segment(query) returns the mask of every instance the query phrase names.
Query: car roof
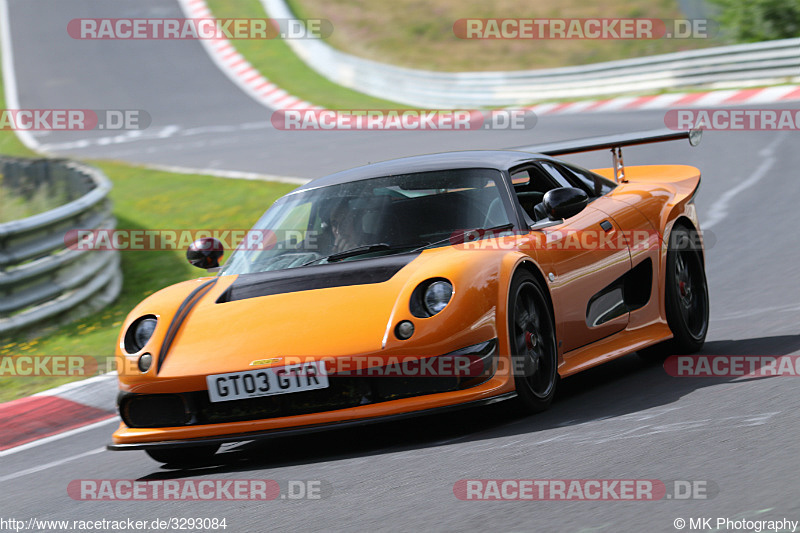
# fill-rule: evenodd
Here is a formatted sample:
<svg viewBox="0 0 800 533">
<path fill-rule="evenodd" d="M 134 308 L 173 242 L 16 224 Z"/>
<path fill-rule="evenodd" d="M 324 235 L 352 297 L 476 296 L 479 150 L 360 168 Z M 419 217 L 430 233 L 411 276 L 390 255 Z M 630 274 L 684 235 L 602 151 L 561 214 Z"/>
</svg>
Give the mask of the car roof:
<svg viewBox="0 0 800 533">
<path fill-rule="evenodd" d="M 527 152 L 508 150 L 482 151 L 460 151 L 440 153 L 407 157 L 369 164 L 339 172 L 313 180 L 298 188 L 293 193 L 320 187 L 345 183 L 367 179 L 420 172 L 474 168 L 487 168 L 503 170 L 534 160 L 553 160 L 549 156 Z"/>
</svg>

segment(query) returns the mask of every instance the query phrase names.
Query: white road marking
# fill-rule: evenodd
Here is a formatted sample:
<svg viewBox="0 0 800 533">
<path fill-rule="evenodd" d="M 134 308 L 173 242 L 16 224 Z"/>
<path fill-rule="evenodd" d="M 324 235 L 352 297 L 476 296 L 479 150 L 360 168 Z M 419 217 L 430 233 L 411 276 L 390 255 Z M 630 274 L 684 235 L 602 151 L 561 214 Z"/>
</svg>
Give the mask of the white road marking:
<svg viewBox="0 0 800 533">
<path fill-rule="evenodd" d="M 800 311 L 800 305 L 796 304 L 789 304 L 787 305 L 770 307 L 766 308 L 749 309 L 739 312 L 726 314 L 714 317 L 713 321 L 722 321 L 742 319 L 750 319 L 753 315 L 758 314 L 796 312 Z"/>
<path fill-rule="evenodd" d="M 788 136 L 783 132 L 777 135 L 772 142 L 763 149 L 759 151 L 758 157 L 764 159 L 761 163 L 748 179 L 744 180 L 736 186 L 726 191 L 717 201 L 713 203 L 706 218 L 704 220 L 701 225 L 704 230 L 707 230 L 725 219 L 728 214 L 730 204 L 734 197 L 749 188 L 753 186 L 767 176 L 772 167 L 777 161 L 774 153 L 779 144 Z"/>
<path fill-rule="evenodd" d="M 683 433 L 692 431 L 717 430 L 730 430 L 767 424 L 779 411 L 755 414 L 683 421 L 659 424 L 640 424 L 633 427 L 618 427 L 616 422 L 621 421 L 627 422 L 650 419 L 673 411 L 678 408 L 669 408 L 651 414 L 652 416 L 644 418 L 637 416 L 641 413 L 633 413 L 619 417 L 608 417 L 581 422 L 579 427 L 534 442 L 528 438 L 505 441 L 500 445 L 497 440 L 471 446 L 470 450 L 491 449 L 495 450 L 520 445 L 529 445 L 536 446 L 556 442 L 572 444 L 598 444 L 652 436 L 665 433 Z M 503 426 L 507 428 L 514 424 Z"/>
<path fill-rule="evenodd" d="M 6 450 L 0 451 L 0 457 L 4 457 L 59 440 L 68 437 L 98 428 L 111 423 L 118 424 L 120 419 L 115 416 L 90 424 L 30 442 Z"/>
<path fill-rule="evenodd" d="M 603 428 L 596 431 L 573 431 L 530 444 L 537 445 L 552 442 L 566 442 L 576 444 L 600 444 L 633 438 L 649 437 L 653 435 L 665 433 L 714 430 L 729 430 L 766 424 L 771 418 L 780 413 L 780 411 L 755 414 L 695 420 L 687 420 L 657 425 L 646 424 L 630 429 Z M 613 418 L 605 422 L 611 422 Z"/>
<path fill-rule="evenodd" d="M 312 180 L 305 178 L 262 174 L 250 172 L 225 170 L 209 168 L 192 168 L 168 165 L 153 165 L 147 164 L 142 166 L 151 169 L 183 174 L 198 174 L 224 178 L 250 180 L 268 181 L 279 182 L 294 184 L 304 184 Z"/>
<path fill-rule="evenodd" d="M 7 0 L 0 0 L 0 45 L 2 48 L 2 67 L 6 106 L 9 109 L 20 109 L 14 65 L 11 40 L 10 25 Z M 33 135 L 27 130 L 14 129 L 15 133 L 22 143 L 31 150 L 38 150 L 39 144 Z"/>
<path fill-rule="evenodd" d="M 15 473 L 2 476 L 0 476 L 0 482 L 4 482 L 31 474 L 39 472 L 85 457 L 103 452 L 106 448 L 102 447 L 96 449 L 48 463 L 29 468 Z"/>
</svg>

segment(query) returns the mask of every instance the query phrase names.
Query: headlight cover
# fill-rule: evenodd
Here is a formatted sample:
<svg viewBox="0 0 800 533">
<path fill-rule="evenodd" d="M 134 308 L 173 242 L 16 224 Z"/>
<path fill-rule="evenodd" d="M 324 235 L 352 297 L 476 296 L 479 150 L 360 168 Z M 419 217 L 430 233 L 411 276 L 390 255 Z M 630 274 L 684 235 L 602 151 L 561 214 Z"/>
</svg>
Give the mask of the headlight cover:
<svg viewBox="0 0 800 533">
<path fill-rule="evenodd" d="M 132 354 L 141 350 L 152 336 L 157 324 L 157 318 L 153 315 L 146 315 L 134 321 L 128 329 L 124 338 L 124 345 L 125 351 Z"/>
<path fill-rule="evenodd" d="M 423 298 L 423 302 L 425 309 L 430 316 L 434 316 L 443 310 L 447 305 L 451 299 L 453 294 L 453 286 L 449 281 L 443 280 L 436 280 L 428 285 L 424 292 Z"/>
</svg>

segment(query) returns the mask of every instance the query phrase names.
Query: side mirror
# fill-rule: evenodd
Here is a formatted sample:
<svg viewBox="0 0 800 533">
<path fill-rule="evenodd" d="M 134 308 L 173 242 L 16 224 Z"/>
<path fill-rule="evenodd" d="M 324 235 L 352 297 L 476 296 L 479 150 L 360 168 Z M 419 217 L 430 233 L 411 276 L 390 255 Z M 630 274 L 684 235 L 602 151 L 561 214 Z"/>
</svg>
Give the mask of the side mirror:
<svg viewBox="0 0 800 533">
<path fill-rule="evenodd" d="M 224 255 L 224 248 L 222 244 L 218 239 L 210 237 L 206 237 L 195 240 L 189 247 L 186 253 L 186 257 L 189 263 L 197 267 L 205 269 L 219 268 L 219 259 Z"/>
<path fill-rule="evenodd" d="M 552 220 L 558 220 L 571 217 L 582 211 L 588 204 L 589 198 L 585 191 L 581 189 L 570 187 L 563 187 L 550 190 L 543 196 L 543 201 L 548 217 Z"/>
</svg>

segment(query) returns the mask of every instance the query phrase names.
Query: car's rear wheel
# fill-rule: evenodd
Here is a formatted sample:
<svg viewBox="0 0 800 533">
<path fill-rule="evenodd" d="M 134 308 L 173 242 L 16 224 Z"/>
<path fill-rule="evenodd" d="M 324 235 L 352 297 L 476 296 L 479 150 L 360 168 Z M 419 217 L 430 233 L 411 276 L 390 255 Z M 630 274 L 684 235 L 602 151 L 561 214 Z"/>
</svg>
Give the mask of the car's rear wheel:
<svg viewBox="0 0 800 533">
<path fill-rule="evenodd" d="M 204 446 L 183 447 L 175 448 L 155 448 L 145 450 L 148 455 L 156 461 L 170 465 L 179 466 L 191 466 L 206 463 L 215 455 L 219 447 L 218 445 L 206 445 Z"/>
<path fill-rule="evenodd" d="M 666 263 L 665 294 L 665 302 L 667 322 L 674 336 L 671 340 L 639 352 L 645 359 L 657 359 L 672 354 L 686 354 L 693 353 L 701 349 L 705 341 L 709 323 L 709 303 L 708 290 L 702 254 L 696 231 L 679 225 L 671 231 Z"/>
<path fill-rule="evenodd" d="M 509 338 L 518 406 L 524 413 L 533 413 L 545 410 L 553 400 L 558 378 L 556 337 L 549 302 L 539 282 L 530 273 L 523 271 L 515 275 L 509 295 Z"/>
</svg>

